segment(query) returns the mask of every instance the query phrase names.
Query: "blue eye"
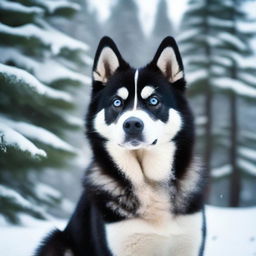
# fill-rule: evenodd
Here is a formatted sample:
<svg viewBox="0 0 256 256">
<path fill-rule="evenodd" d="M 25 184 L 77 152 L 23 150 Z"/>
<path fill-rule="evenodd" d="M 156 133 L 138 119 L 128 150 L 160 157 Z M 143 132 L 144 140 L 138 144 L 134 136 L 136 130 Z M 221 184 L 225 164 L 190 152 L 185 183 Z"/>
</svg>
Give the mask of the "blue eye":
<svg viewBox="0 0 256 256">
<path fill-rule="evenodd" d="M 159 103 L 159 101 L 157 97 L 155 96 L 151 97 L 150 97 L 148 101 L 149 105 L 154 106 L 158 105 Z"/>
<path fill-rule="evenodd" d="M 122 100 L 120 99 L 114 99 L 112 104 L 113 104 L 114 107 L 118 107 L 122 106 Z"/>
</svg>

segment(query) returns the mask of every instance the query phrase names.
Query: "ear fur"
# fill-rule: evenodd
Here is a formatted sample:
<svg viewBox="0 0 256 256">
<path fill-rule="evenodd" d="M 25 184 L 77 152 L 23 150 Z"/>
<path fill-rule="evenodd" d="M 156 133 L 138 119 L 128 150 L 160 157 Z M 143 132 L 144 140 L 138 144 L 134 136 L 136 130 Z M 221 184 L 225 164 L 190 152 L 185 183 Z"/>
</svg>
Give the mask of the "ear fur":
<svg viewBox="0 0 256 256">
<path fill-rule="evenodd" d="M 116 70 L 122 67 L 125 68 L 129 67 L 129 66 L 123 59 L 118 49 L 113 40 L 109 37 L 106 36 L 101 39 L 97 50 L 96 53 L 93 66 L 93 81 L 99 82 L 103 84 L 107 84 L 106 83 L 113 74 L 114 74 Z"/>
<path fill-rule="evenodd" d="M 182 78 L 184 78 L 184 70 L 182 61 L 180 53 L 176 42 L 174 38 L 169 36 L 164 39 L 161 43 L 152 61 L 152 62 L 147 66 L 156 68 L 160 70 L 162 74 L 166 77 L 169 82 L 174 83 Z"/>
</svg>

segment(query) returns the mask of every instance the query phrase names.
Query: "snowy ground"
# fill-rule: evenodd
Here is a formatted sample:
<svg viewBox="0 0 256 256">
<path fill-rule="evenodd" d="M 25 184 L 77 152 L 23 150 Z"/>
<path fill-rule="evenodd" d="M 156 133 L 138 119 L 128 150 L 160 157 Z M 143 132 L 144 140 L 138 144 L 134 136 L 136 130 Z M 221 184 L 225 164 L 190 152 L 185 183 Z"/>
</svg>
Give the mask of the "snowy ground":
<svg viewBox="0 0 256 256">
<path fill-rule="evenodd" d="M 206 210 L 207 215 L 208 233 L 205 256 L 220 256 L 224 255 L 241 256 L 256 256 L 256 207 L 250 208 L 230 209 L 232 208 L 219 208 L 208 206 Z M 0 255 L 9 256 L 30 256 L 41 238 L 50 230 L 55 226 L 62 229 L 65 225 L 65 221 L 56 220 L 48 221 L 36 221 L 28 217 L 24 217 L 24 226 L 20 227 L 10 226 L 0 220 Z"/>
</svg>

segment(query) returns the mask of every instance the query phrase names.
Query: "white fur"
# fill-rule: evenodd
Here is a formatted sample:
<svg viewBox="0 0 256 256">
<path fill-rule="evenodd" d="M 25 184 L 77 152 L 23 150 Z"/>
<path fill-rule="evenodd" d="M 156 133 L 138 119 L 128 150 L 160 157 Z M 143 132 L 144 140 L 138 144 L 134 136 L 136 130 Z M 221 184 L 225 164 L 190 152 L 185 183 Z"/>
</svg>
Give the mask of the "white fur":
<svg viewBox="0 0 256 256">
<path fill-rule="evenodd" d="M 146 86 L 142 89 L 141 93 L 141 97 L 144 99 L 146 99 L 153 94 L 155 90 L 154 87 L 150 86 Z"/>
<path fill-rule="evenodd" d="M 105 174 L 101 171 L 99 167 L 93 167 L 87 177 L 95 187 L 99 187 L 100 189 L 108 192 L 115 196 L 117 196 L 121 194 L 122 193 L 122 189 L 116 181 L 110 176 Z"/>
<path fill-rule="evenodd" d="M 176 110 L 172 109 L 169 110 L 169 118 L 166 124 L 160 120 L 153 120 L 145 111 L 141 110 L 132 110 L 124 112 L 115 123 L 112 123 L 108 126 L 105 121 L 105 111 L 103 108 L 96 116 L 94 122 L 95 130 L 108 140 L 116 144 L 124 147 L 128 149 L 137 149 L 143 147 L 152 147 L 151 145 L 157 138 L 157 144 L 165 143 L 170 141 L 178 132 L 182 126 L 182 119 L 180 115 Z M 136 147 L 124 143 L 125 137 L 125 133 L 123 129 L 123 123 L 130 117 L 136 117 L 142 120 L 144 124 L 143 135 L 145 142 Z"/>
<path fill-rule="evenodd" d="M 171 73 L 170 77 L 166 77 L 168 78 L 170 82 L 174 82 L 182 78 L 183 76 L 183 71 L 181 71 L 177 60 L 176 56 L 172 47 L 166 47 L 162 52 L 158 59 L 157 64 L 158 68 L 161 70 L 164 75 L 168 75 L 167 73 L 167 69 L 171 69 Z"/>
<path fill-rule="evenodd" d="M 189 171 L 186 172 L 184 176 L 179 182 L 179 188 L 180 188 L 179 192 L 176 197 L 176 207 L 179 207 L 180 212 L 181 211 L 185 209 L 186 209 L 187 205 L 183 203 L 187 202 L 187 201 L 191 194 L 199 190 L 200 188 L 199 183 L 201 179 L 201 172 L 200 174 L 201 167 L 198 159 L 194 159 L 194 160 L 189 168 Z"/>
<path fill-rule="evenodd" d="M 136 110 L 137 106 L 138 99 L 137 94 L 137 88 L 138 80 L 139 72 L 137 68 L 134 76 L 134 93 L 135 91 L 134 96 L 134 103 L 133 110 Z"/>
<path fill-rule="evenodd" d="M 129 93 L 126 87 L 121 87 L 123 88 L 119 88 L 117 91 L 117 96 L 118 96 L 124 100 L 126 100 L 128 98 L 129 94 Z"/>
<path fill-rule="evenodd" d="M 197 256 L 199 252 L 201 241 L 202 213 L 194 213 L 196 214 L 174 216 L 170 215 L 164 220 L 162 222 L 152 223 L 141 218 L 136 218 L 124 221 L 106 225 L 106 232 L 108 244 L 111 250 L 115 256 L 168 256 L 172 255 L 179 256 Z"/>
<path fill-rule="evenodd" d="M 97 65 L 95 71 L 93 72 L 93 76 L 94 80 L 99 81 L 103 83 L 106 83 L 108 79 L 106 72 L 106 66 L 107 64 L 109 68 L 112 75 L 114 72 L 119 66 L 120 65 L 118 59 L 116 55 L 112 49 L 108 47 L 104 47 L 99 57 Z"/>
</svg>

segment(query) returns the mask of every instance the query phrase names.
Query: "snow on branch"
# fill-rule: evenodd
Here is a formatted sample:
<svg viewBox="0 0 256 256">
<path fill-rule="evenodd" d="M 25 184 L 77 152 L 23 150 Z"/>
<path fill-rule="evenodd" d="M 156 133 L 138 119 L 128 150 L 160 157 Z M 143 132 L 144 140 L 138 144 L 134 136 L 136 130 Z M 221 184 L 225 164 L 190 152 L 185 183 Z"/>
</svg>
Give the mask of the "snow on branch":
<svg viewBox="0 0 256 256">
<path fill-rule="evenodd" d="M 243 96 L 250 97 L 256 97 L 256 89 L 253 88 L 240 81 L 229 78 L 217 78 L 213 80 L 213 85 L 222 89 L 228 89 L 232 90 L 238 94 Z"/>
<path fill-rule="evenodd" d="M 223 165 L 223 166 L 215 168 L 214 167 L 211 171 L 211 176 L 215 178 L 218 178 L 229 175 L 231 172 L 231 166 L 229 165 Z"/>
<path fill-rule="evenodd" d="M 200 29 L 199 31 L 196 27 L 196 29 L 190 29 L 185 32 L 181 33 L 177 38 L 178 41 L 190 40 L 192 38 L 200 34 Z"/>
<path fill-rule="evenodd" d="M 35 0 L 35 2 L 41 6 L 42 6 L 50 13 L 55 13 L 57 10 L 62 9 L 73 9 L 74 11 L 78 11 L 80 10 L 80 6 L 76 3 L 72 3 L 71 1 L 61 0 L 56 1 L 48 0 Z"/>
<path fill-rule="evenodd" d="M 14 63 L 19 67 L 30 71 L 41 81 L 48 84 L 61 80 L 65 80 L 77 82 L 80 84 L 88 84 L 92 81 L 88 76 L 78 73 L 67 68 L 63 65 L 54 60 L 49 59 L 41 62 L 34 60 L 22 54 L 17 50 L 10 47 L 1 47 L 1 52 L 0 61 L 5 63 L 10 61 Z"/>
<path fill-rule="evenodd" d="M 245 172 L 254 176 L 256 176 L 256 165 L 253 164 L 249 161 L 242 159 L 241 158 L 238 162 L 239 165 Z"/>
<path fill-rule="evenodd" d="M 256 86 L 255 76 L 254 74 L 250 74 L 241 72 L 239 76 L 241 80 L 248 84 L 253 85 L 251 86 Z M 256 70 L 256 67 L 255 68 Z"/>
<path fill-rule="evenodd" d="M 34 204 L 25 198 L 19 193 L 13 189 L 6 187 L 8 186 L 0 185 L 0 197 L 4 197 L 12 200 L 23 208 L 32 210 L 39 213 L 44 217 L 47 218 L 48 216 L 48 215 L 43 207 L 40 207 Z"/>
<path fill-rule="evenodd" d="M 255 34 L 256 28 L 256 24 L 255 20 L 254 22 L 249 22 L 241 21 L 237 23 L 238 29 L 240 32 L 245 33 L 250 33 Z"/>
<path fill-rule="evenodd" d="M 39 40 L 42 44 L 51 47 L 52 53 L 56 55 L 60 54 L 61 50 L 66 49 L 70 51 L 87 51 L 89 47 L 85 44 L 68 36 L 61 32 L 55 29 L 46 23 L 42 21 L 39 23 L 44 27 L 42 28 L 37 26 L 33 24 L 28 24 L 17 27 L 13 27 L 0 23 L 0 33 L 16 36 L 28 39 L 30 38 Z"/>
<path fill-rule="evenodd" d="M 207 20 L 210 25 L 213 26 L 223 27 L 227 28 L 231 28 L 233 26 L 233 22 L 229 20 L 226 20 L 214 17 L 209 17 Z"/>
<path fill-rule="evenodd" d="M 19 3 L 2 0 L 0 3 L 0 10 L 10 11 L 27 14 L 34 14 L 38 15 L 39 14 L 43 14 L 44 11 L 40 7 L 28 6 L 23 5 Z"/>
<path fill-rule="evenodd" d="M 200 70 L 193 72 L 189 72 L 186 76 L 186 81 L 187 79 L 188 83 L 192 83 L 190 84 L 197 82 L 198 80 L 202 80 L 207 78 L 208 74 L 206 71 L 207 70 Z"/>
<path fill-rule="evenodd" d="M 36 147 L 34 144 L 22 135 L 5 124 L 1 122 L 0 123 L 0 139 L 1 145 L 0 150 L 5 150 L 6 147 L 12 146 L 21 151 L 31 153 L 29 154 L 33 157 L 38 157 L 36 156 L 46 157 L 47 155 L 45 151 Z"/>
<path fill-rule="evenodd" d="M 33 76 L 24 70 L 6 65 L 0 64 L 0 77 L 4 78 L 4 79 L 8 85 L 13 86 L 19 86 L 23 85 L 23 86 L 27 87 L 28 90 L 32 90 L 38 94 L 54 99 L 61 100 L 65 102 L 72 102 L 72 98 L 69 94 L 46 86 L 40 82 Z"/>
<path fill-rule="evenodd" d="M 212 57 L 212 61 L 219 65 L 229 67 L 233 66 L 232 65 L 232 61 L 228 57 L 221 54 L 219 55 L 215 55 Z"/>
<path fill-rule="evenodd" d="M 199 126 L 205 125 L 207 122 L 207 117 L 203 115 L 196 117 L 195 122 L 196 125 Z"/>
<path fill-rule="evenodd" d="M 0 123 L 4 123 L 17 132 L 30 139 L 36 141 L 40 142 L 56 149 L 61 150 L 68 152 L 75 152 L 74 148 L 70 145 L 49 131 L 41 127 L 35 126 L 35 125 L 23 122 L 14 121 L 5 117 L 0 115 Z"/>
<path fill-rule="evenodd" d="M 249 148 L 243 147 L 242 146 L 239 150 L 239 154 L 244 157 L 248 159 L 251 159 L 252 161 L 256 161 L 256 150 L 254 150 Z"/>
<path fill-rule="evenodd" d="M 219 35 L 218 33 L 218 38 L 219 38 L 225 42 L 226 42 L 240 50 L 243 51 L 247 49 L 247 47 L 244 42 L 239 39 L 238 37 L 234 36 L 229 33 L 220 33 Z"/>
</svg>

